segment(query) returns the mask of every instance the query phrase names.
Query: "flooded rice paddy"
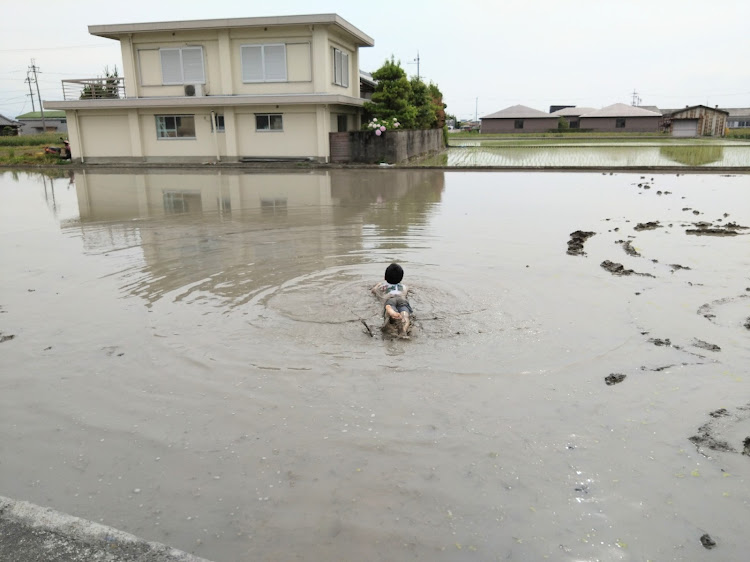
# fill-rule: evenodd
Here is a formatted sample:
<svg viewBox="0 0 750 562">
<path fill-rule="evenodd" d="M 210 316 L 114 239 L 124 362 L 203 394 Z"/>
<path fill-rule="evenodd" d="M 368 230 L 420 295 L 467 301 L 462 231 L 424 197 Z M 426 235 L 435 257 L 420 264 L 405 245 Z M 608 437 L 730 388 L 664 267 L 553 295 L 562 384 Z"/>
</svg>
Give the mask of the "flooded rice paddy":
<svg viewBox="0 0 750 562">
<path fill-rule="evenodd" d="M 294 173 L 89 172 L 53 179 L 39 174 L 4 172 L 0 177 L 0 251 L 3 267 L 0 304 L 0 493 L 84 517 L 221 562 L 252 560 L 744 560 L 750 543 L 746 533 L 750 487 L 750 176 L 394 170 L 332 170 Z M 392 260 L 403 264 L 417 317 L 411 340 L 393 340 L 379 334 L 380 305 L 368 291 Z"/>
<path fill-rule="evenodd" d="M 594 168 L 609 167 L 613 168 L 684 167 L 747 167 L 750 162 L 750 145 L 736 141 L 734 145 L 703 145 L 661 144 L 654 142 L 624 143 L 582 143 L 545 145 L 543 140 L 541 145 L 513 146 L 503 146 L 509 141 L 477 141 L 452 139 L 450 149 L 440 154 L 420 160 L 419 165 L 426 166 L 470 167 L 499 167 L 520 168 L 524 167 L 553 168 Z"/>
</svg>

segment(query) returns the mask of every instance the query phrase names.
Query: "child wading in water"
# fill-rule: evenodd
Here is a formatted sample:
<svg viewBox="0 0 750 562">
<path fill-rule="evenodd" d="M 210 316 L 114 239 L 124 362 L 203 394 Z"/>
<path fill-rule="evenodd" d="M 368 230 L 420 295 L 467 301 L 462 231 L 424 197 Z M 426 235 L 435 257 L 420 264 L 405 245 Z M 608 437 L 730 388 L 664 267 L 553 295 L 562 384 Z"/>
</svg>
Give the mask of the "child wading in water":
<svg viewBox="0 0 750 562">
<path fill-rule="evenodd" d="M 387 327 L 389 323 L 397 324 L 399 337 L 404 338 L 408 338 L 408 333 L 411 322 L 410 316 L 413 311 L 407 299 L 408 288 L 401 283 L 404 273 L 402 267 L 395 263 L 393 263 L 385 269 L 385 279 L 372 288 L 371 292 L 381 298 L 384 302 L 384 321 L 383 330 Z"/>
</svg>

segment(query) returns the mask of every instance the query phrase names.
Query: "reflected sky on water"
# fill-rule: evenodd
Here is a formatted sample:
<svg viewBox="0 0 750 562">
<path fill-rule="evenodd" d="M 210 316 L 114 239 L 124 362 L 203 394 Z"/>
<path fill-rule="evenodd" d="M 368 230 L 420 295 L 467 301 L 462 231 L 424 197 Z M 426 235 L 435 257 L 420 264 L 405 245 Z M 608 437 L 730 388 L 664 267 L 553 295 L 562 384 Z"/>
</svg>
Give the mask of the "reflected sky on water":
<svg viewBox="0 0 750 562">
<path fill-rule="evenodd" d="M 417 164 L 427 166 L 470 167 L 562 167 L 567 168 L 604 167 L 630 167 L 634 168 L 699 166 L 712 167 L 750 167 L 750 146 L 693 146 L 671 145 L 655 146 L 623 144 L 618 146 L 589 145 L 585 146 L 531 146 L 513 147 L 493 146 L 474 141 L 465 141 L 441 154 L 421 160 Z"/>
</svg>

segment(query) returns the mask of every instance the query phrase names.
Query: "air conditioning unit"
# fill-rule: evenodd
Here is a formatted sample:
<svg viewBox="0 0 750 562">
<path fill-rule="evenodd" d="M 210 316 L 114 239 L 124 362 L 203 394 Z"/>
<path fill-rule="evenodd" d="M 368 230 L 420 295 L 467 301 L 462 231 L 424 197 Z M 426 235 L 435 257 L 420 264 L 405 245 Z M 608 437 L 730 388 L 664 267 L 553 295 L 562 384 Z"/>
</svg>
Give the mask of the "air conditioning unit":
<svg viewBox="0 0 750 562">
<path fill-rule="evenodd" d="M 190 97 L 201 97 L 205 95 L 204 84 L 184 84 L 184 90 L 185 96 Z"/>
</svg>

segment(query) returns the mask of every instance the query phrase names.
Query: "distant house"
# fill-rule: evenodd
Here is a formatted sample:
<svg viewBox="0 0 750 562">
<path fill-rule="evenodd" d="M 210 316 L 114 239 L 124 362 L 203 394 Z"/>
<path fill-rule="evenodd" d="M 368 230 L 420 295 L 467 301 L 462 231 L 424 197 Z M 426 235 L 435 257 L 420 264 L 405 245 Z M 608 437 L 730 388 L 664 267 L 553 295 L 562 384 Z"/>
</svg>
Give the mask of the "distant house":
<svg viewBox="0 0 750 562">
<path fill-rule="evenodd" d="M 10 119 L 0 115 L 0 136 L 15 136 L 19 134 L 19 131 L 22 126 L 20 122 Z"/>
<path fill-rule="evenodd" d="M 112 79 L 63 80 L 64 101 L 45 102 L 45 107 L 64 110 L 68 113 L 73 160 L 93 163 L 124 162 L 172 162 L 245 161 L 261 159 L 297 159 L 327 161 L 330 156 L 330 133 L 360 130 L 364 103 L 359 68 L 359 47 L 374 46 L 374 40 L 337 14 L 325 14 L 154 22 L 89 26 L 89 34 L 119 41 L 123 60 L 123 76 Z"/>
<path fill-rule="evenodd" d="M 547 132 L 552 129 L 557 129 L 558 118 L 545 112 L 521 105 L 515 105 L 486 116 L 481 118 L 481 133 L 536 133 Z"/>
<path fill-rule="evenodd" d="M 576 107 L 572 106 L 562 108 L 551 113 L 551 114 L 559 119 L 561 117 L 566 121 L 571 129 L 576 129 L 580 128 L 580 116 L 587 113 L 595 111 L 595 108 L 585 107 Z"/>
<path fill-rule="evenodd" d="M 360 97 L 364 99 L 370 100 L 372 99 L 372 95 L 375 91 L 377 85 L 377 81 L 373 79 L 372 74 L 361 70 L 359 71 L 360 89 Z"/>
<path fill-rule="evenodd" d="M 750 108 L 725 108 L 728 113 L 727 123 L 727 127 L 731 129 L 742 128 L 750 128 Z"/>
<path fill-rule="evenodd" d="M 728 112 L 717 107 L 712 108 L 702 105 L 696 105 L 664 112 L 664 129 L 671 131 L 672 136 L 679 137 L 712 136 L 724 136 L 727 125 Z"/>
<path fill-rule="evenodd" d="M 19 134 L 23 135 L 38 134 L 46 132 L 56 132 L 67 133 L 68 129 L 65 111 L 45 110 L 43 119 L 40 111 L 26 113 L 15 118 L 21 123 L 21 129 Z"/>
<path fill-rule="evenodd" d="M 621 103 L 619 103 L 580 115 L 580 128 L 600 132 L 659 132 L 660 124 L 662 117 L 660 113 Z"/>
</svg>

